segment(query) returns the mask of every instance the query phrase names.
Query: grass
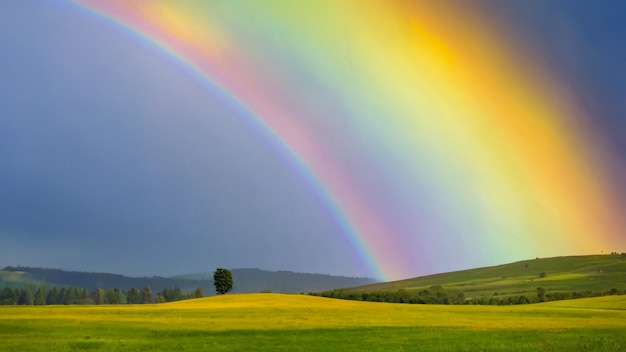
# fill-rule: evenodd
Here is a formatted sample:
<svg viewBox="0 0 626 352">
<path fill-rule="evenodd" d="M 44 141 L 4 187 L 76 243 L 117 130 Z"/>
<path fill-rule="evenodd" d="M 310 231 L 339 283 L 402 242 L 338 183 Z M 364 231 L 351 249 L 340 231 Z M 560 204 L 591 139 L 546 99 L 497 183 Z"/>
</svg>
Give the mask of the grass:
<svg viewBox="0 0 626 352">
<path fill-rule="evenodd" d="M 344 290 L 349 292 L 396 291 L 400 289 L 421 291 L 435 285 L 440 285 L 447 289 L 462 291 L 467 298 L 490 297 L 497 293 L 500 297 L 512 295 L 518 296 L 522 294 L 535 295 L 538 287 L 543 287 L 547 293 L 581 291 L 605 291 L 615 288 L 619 290 L 626 290 L 626 255 L 589 255 L 534 259 L 496 266 L 427 276 L 392 282 L 386 282 L 346 289 Z M 543 278 L 539 277 L 542 272 L 547 275 Z"/>
<path fill-rule="evenodd" d="M 302 295 L 252 294 L 222 296 L 156 305 L 118 306 L 84 306 L 0 307 L 0 351 L 140 351 L 200 350 L 223 351 L 243 350 L 300 351 L 337 350 L 346 351 L 491 351 L 495 350 L 514 351 L 613 351 L 626 349 L 626 296 L 615 296 L 517 306 L 460 306 L 406 305 L 336 300 Z"/>
</svg>

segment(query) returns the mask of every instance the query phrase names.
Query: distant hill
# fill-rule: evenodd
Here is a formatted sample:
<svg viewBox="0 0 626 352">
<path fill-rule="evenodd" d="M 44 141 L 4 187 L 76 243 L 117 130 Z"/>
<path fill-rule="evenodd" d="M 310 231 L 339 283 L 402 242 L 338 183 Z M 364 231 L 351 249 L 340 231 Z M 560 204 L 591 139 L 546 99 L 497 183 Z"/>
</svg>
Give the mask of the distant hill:
<svg viewBox="0 0 626 352">
<path fill-rule="evenodd" d="M 398 281 L 378 283 L 344 289 L 345 292 L 365 292 L 388 291 L 394 292 L 403 289 L 409 291 L 420 291 L 436 286 L 441 286 L 445 289 L 463 292 L 466 298 L 473 298 L 490 297 L 495 295 L 502 297 L 527 294 L 536 295 L 538 286 L 544 288 L 546 293 L 570 292 L 575 291 L 607 291 L 614 288 L 622 291 L 626 290 L 626 253 L 619 254 L 615 253 L 611 255 L 596 255 L 547 258 L 540 258 L 496 266 L 432 275 Z"/>
<path fill-rule="evenodd" d="M 358 278 L 321 274 L 299 273 L 287 271 L 269 271 L 258 269 L 232 269 L 233 281 L 233 292 L 255 292 L 266 291 L 290 293 L 301 293 L 315 292 L 338 288 L 376 283 L 376 280 L 369 278 Z M 197 273 L 178 276 L 175 277 L 180 278 L 196 280 L 210 280 L 212 283 L 213 273 Z"/>
<path fill-rule="evenodd" d="M 126 290 L 133 288 L 142 288 L 147 285 L 151 287 L 153 292 L 160 292 L 165 288 L 177 287 L 186 292 L 191 292 L 200 286 L 206 295 L 214 294 L 213 273 L 203 273 L 184 275 L 169 278 L 156 276 L 152 277 L 129 277 L 117 274 L 80 272 L 55 269 L 20 267 L 6 267 L 0 271 L 0 289 L 6 286 L 19 288 L 44 284 L 49 287 L 77 286 L 93 290 L 99 288 L 120 288 Z M 328 290 L 343 287 L 348 287 L 373 283 L 376 280 L 365 278 L 356 278 L 316 274 L 308 274 L 285 271 L 274 272 L 257 269 L 233 269 L 233 292 L 237 293 L 267 291 L 289 293 L 296 293 Z"/>
<path fill-rule="evenodd" d="M 200 286 L 205 293 L 213 293 L 214 289 L 211 282 L 182 279 L 177 279 L 161 277 L 129 277 L 117 274 L 67 271 L 56 269 L 21 267 L 7 267 L 0 271 L 0 287 L 8 286 L 15 287 L 36 286 L 42 283 L 49 287 L 56 286 L 60 287 L 69 286 L 83 287 L 92 290 L 99 288 L 120 288 L 126 290 L 133 288 L 142 288 L 147 285 L 151 287 L 153 292 L 159 292 L 166 288 L 178 287 L 187 292 L 191 292 Z"/>
</svg>

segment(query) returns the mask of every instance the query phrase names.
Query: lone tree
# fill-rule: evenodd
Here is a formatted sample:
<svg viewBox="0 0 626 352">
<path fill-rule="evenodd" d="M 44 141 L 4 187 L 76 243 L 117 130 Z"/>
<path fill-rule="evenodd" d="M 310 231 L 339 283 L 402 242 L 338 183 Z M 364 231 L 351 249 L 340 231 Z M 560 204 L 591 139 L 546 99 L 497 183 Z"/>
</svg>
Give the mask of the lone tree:
<svg viewBox="0 0 626 352">
<path fill-rule="evenodd" d="M 233 283 L 232 274 L 230 270 L 222 268 L 218 268 L 214 273 L 214 283 L 216 290 L 217 294 L 224 294 L 232 290 Z"/>
</svg>

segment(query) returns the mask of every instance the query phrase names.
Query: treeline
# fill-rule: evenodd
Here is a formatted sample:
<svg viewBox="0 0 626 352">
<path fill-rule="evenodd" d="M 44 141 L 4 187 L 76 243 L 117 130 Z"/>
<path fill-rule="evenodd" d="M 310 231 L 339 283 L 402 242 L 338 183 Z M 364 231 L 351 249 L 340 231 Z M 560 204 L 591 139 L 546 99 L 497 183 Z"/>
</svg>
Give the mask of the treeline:
<svg viewBox="0 0 626 352">
<path fill-rule="evenodd" d="M 116 288 L 104 289 L 100 288 L 90 291 L 88 289 L 74 286 L 47 289 L 43 284 L 38 287 L 14 288 L 6 287 L 0 291 L 0 305 L 92 305 L 115 304 L 138 304 L 161 303 L 204 297 L 203 288 L 198 288 L 191 293 L 184 293 L 179 287 L 167 288 L 154 295 L 149 285 L 142 289 L 132 288 L 126 291 Z"/>
<path fill-rule="evenodd" d="M 508 295 L 505 297 L 498 297 L 497 292 L 491 297 L 470 298 L 465 304 L 482 305 L 505 305 L 526 304 L 546 302 L 572 299 L 598 297 L 612 295 L 622 295 L 626 294 L 626 291 L 614 288 L 604 291 L 595 291 L 587 290 L 583 291 L 557 292 L 547 293 L 542 287 L 538 287 L 536 295 Z"/>
<path fill-rule="evenodd" d="M 395 291 L 355 292 L 351 292 L 340 289 L 318 293 L 311 293 L 312 295 L 324 297 L 350 300 L 393 303 L 424 304 L 464 304 L 466 300 L 464 293 L 460 291 L 452 290 L 446 290 L 441 286 L 437 285 L 427 289 L 417 291 L 402 289 Z"/>
<path fill-rule="evenodd" d="M 490 297 L 466 298 L 463 292 L 455 290 L 449 290 L 445 289 L 441 286 L 437 285 L 430 288 L 419 291 L 401 289 L 397 291 L 352 292 L 339 289 L 317 293 L 310 293 L 311 295 L 332 298 L 362 301 L 396 303 L 420 304 L 469 305 L 509 305 L 526 304 L 560 300 L 594 297 L 612 295 L 625 295 L 626 291 L 613 288 L 606 291 L 580 291 L 547 293 L 542 287 L 537 288 L 537 294 L 528 294 L 512 295 L 508 294 L 504 296 L 497 293 Z"/>
</svg>

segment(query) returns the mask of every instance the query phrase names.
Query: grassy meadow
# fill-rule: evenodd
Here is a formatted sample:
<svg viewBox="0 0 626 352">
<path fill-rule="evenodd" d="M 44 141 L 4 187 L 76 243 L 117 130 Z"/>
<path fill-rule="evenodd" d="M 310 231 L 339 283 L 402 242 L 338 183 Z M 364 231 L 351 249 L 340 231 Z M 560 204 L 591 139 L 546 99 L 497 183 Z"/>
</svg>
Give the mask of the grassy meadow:
<svg viewBox="0 0 626 352">
<path fill-rule="evenodd" d="M 223 351 L 418 351 L 614 351 L 626 349 L 626 296 L 613 296 L 515 306 L 466 306 L 410 305 L 347 301 L 301 295 L 259 294 L 237 294 L 155 305 L 103 306 L 0 306 L 0 351 L 195 351 L 200 350 Z"/>
</svg>

